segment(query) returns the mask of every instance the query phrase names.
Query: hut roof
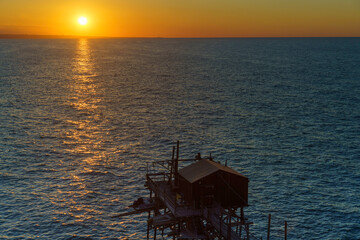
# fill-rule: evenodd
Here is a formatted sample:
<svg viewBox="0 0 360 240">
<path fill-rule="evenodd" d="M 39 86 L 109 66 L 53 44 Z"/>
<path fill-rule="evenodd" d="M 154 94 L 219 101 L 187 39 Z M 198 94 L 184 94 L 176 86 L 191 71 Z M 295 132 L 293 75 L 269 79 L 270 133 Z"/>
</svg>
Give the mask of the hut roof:
<svg viewBox="0 0 360 240">
<path fill-rule="evenodd" d="M 193 183 L 197 181 L 218 171 L 222 171 L 230 173 L 247 179 L 247 177 L 246 177 L 234 170 L 228 167 L 215 162 L 207 159 L 204 159 L 197 162 L 183 168 L 179 170 L 179 174 L 188 181 L 188 182 Z"/>
</svg>

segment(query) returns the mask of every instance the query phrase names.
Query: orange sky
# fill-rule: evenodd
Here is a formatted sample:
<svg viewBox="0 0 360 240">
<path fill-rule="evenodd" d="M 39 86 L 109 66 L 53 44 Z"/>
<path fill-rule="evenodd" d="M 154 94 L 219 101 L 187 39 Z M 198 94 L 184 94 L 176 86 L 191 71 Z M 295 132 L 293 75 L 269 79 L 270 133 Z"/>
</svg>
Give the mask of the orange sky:
<svg viewBox="0 0 360 240">
<path fill-rule="evenodd" d="M 51 0 L 0 0 L 0 34 L 25 34 L 58 35 L 100 36 L 111 37 L 338 37 L 347 36 L 360 37 L 360 0 L 125 0 L 63 0 L 59 1 Z M 76 20 L 81 16 L 87 17 L 89 22 L 86 26 L 79 25 Z"/>
</svg>

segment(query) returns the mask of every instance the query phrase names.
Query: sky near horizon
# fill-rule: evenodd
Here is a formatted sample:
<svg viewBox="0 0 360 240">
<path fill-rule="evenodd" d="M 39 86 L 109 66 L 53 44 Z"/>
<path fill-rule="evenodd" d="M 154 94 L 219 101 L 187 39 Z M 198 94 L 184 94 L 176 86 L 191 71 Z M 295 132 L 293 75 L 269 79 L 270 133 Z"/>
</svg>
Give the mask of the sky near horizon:
<svg viewBox="0 0 360 240">
<path fill-rule="evenodd" d="M 60 1 L 50 0 L 0 0 L 0 34 L 70 35 L 116 37 L 360 37 L 360 0 L 77 0 L 64 0 Z M 82 16 L 88 18 L 88 24 L 83 26 L 77 23 L 77 19 Z"/>
</svg>

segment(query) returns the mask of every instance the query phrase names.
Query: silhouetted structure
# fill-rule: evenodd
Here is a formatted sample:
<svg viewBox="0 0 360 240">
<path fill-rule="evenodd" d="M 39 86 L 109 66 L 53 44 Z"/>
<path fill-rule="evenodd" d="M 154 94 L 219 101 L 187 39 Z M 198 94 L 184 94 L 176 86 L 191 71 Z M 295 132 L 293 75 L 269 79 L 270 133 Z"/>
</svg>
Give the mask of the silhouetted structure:
<svg viewBox="0 0 360 240">
<path fill-rule="evenodd" d="M 198 208 L 203 206 L 210 207 L 215 201 L 220 204 L 224 208 L 236 208 L 248 206 L 248 178 L 228 167 L 208 159 L 201 159 L 196 162 L 180 170 L 179 171 L 179 193 L 183 195 L 184 200 L 193 204 L 193 207 Z"/>
<path fill-rule="evenodd" d="M 112 217 L 117 217 L 144 212 L 148 212 L 147 240 L 150 238 L 150 230 L 153 230 L 153 236 L 155 240 L 159 234 L 162 236 L 166 235 L 175 239 L 227 239 L 231 240 L 250 239 L 258 239 L 249 233 L 249 225 L 251 224 L 244 215 L 244 207 L 248 206 L 248 178 L 228 167 L 214 161 L 211 156 L 207 158 L 202 158 L 200 154 L 197 154 L 194 159 L 179 159 L 179 143 L 178 141 L 175 155 L 175 146 L 173 149 L 172 160 L 158 161 L 147 166 L 146 182 L 145 186 L 149 189 L 150 193 L 149 198 L 140 198 L 134 202 L 132 206 L 135 210 L 131 212 L 117 215 Z M 179 163 L 183 165 L 188 162 L 192 163 L 178 170 Z"/>
</svg>

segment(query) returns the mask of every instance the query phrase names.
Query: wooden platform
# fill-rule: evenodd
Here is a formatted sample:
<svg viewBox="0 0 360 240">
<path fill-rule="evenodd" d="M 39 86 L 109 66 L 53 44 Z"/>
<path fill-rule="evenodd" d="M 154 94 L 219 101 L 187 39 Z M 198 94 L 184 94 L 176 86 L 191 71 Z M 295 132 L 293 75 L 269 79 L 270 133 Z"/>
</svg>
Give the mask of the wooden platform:
<svg viewBox="0 0 360 240">
<path fill-rule="evenodd" d="M 162 201 L 163 205 L 167 207 L 172 213 L 176 218 L 183 217 L 199 216 L 203 213 L 199 210 L 193 209 L 191 206 L 181 203 L 181 201 L 176 199 L 176 194 L 172 189 L 170 184 L 166 181 L 153 181 L 150 174 L 147 177 L 147 185 L 150 190 L 154 192 L 156 197 Z"/>
<path fill-rule="evenodd" d="M 171 211 L 171 214 L 156 216 L 151 219 L 151 222 L 154 227 L 169 225 L 176 223 L 176 219 L 183 218 L 199 216 L 211 223 L 214 228 L 220 233 L 220 235 L 226 239 L 233 240 L 239 240 L 241 239 L 240 235 L 235 232 L 228 223 L 227 223 L 220 217 L 222 212 L 226 211 L 219 205 L 214 206 L 214 208 L 204 208 L 201 210 L 195 209 L 191 206 L 187 205 L 176 199 L 176 195 L 168 181 L 154 181 L 150 174 L 147 177 L 147 186 L 150 190 L 154 192 L 156 197 L 161 201 L 163 205 Z M 183 236 L 185 240 L 186 238 L 194 235 L 188 232 L 184 232 Z M 201 236 L 201 238 L 205 236 Z"/>
</svg>

